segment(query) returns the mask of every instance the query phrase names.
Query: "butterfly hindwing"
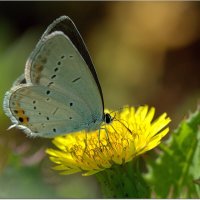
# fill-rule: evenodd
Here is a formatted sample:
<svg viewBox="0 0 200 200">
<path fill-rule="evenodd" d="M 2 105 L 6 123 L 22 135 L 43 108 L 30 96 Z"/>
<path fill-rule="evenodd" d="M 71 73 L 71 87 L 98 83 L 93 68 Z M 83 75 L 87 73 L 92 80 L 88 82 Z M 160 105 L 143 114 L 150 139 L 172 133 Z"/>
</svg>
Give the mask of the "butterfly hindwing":
<svg viewBox="0 0 200 200">
<path fill-rule="evenodd" d="M 28 85 L 23 87 L 19 86 L 14 87 L 11 91 L 7 92 L 6 96 L 8 100 L 4 105 L 5 108 L 9 108 L 9 114 L 12 118 L 13 123 L 25 130 L 26 133 L 32 136 L 40 136 L 47 137 L 61 133 L 70 132 L 81 130 L 87 128 L 89 121 L 86 122 L 84 119 L 88 117 L 86 113 L 91 112 L 84 107 L 80 106 L 85 104 L 81 99 L 78 99 L 71 93 L 69 91 L 67 96 L 61 93 L 54 90 L 48 89 L 44 86 L 32 85 Z M 74 102 L 77 102 L 75 107 Z"/>
</svg>

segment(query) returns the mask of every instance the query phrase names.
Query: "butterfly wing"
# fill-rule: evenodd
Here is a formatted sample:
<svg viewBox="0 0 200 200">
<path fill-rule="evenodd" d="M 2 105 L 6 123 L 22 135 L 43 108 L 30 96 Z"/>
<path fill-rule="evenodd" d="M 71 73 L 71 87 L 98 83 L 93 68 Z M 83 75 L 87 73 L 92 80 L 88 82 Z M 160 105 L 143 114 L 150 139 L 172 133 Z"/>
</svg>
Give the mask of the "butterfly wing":
<svg viewBox="0 0 200 200">
<path fill-rule="evenodd" d="M 18 86 L 14 88 L 5 95 L 8 100 L 9 106 L 8 108 L 11 119 L 16 126 L 22 129 L 29 135 L 34 136 L 51 137 L 51 136 L 67 132 L 71 132 L 82 129 L 87 128 L 88 122 L 83 121 L 86 116 L 87 118 L 86 110 L 82 109 L 78 110 L 79 105 L 84 105 L 83 99 L 78 99 L 69 92 L 67 97 L 61 93 L 54 90 L 48 90 L 48 91 L 52 91 L 47 96 L 47 89 L 46 87 L 38 85 L 28 85 L 24 86 Z M 69 99 L 69 97 L 72 102 L 76 102 L 77 106 L 75 108 L 71 108 L 75 105 L 68 106 L 64 106 Z M 7 104 L 4 108 L 8 106 Z"/>
<path fill-rule="evenodd" d="M 12 86 L 13 87 L 21 84 L 25 84 L 26 82 L 24 74 L 23 74 L 19 76 L 15 81 Z"/>
<path fill-rule="evenodd" d="M 57 135 L 76 131 L 84 129 L 95 129 L 101 123 L 103 115 L 103 101 L 95 77 L 80 53 L 68 37 L 63 32 L 55 31 L 42 37 L 26 63 L 25 74 L 26 84 L 21 84 L 12 88 L 6 95 L 4 101 L 4 108 L 6 113 L 17 127 L 24 129 L 27 134 L 34 136 L 51 137 Z"/>
<path fill-rule="evenodd" d="M 104 103 L 103 98 L 103 96 L 99 81 L 93 64 L 87 49 L 81 36 L 75 25 L 71 19 L 67 16 L 62 16 L 58 18 L 47 28 L 47 29 L 44 33 L 42 37 L 42 38 L 52 33 L 52 32 L 59 31 L 63 32 L 66 36 L 67 35 L 70 40 L 74 45 L 77 49 L 80 54 L 85 61 L 91 72 L 92 73 L 99 90 L 102 100 L 102 104 Z M 104 108 L 104 105 L 103 106 Z"/>
</svg>

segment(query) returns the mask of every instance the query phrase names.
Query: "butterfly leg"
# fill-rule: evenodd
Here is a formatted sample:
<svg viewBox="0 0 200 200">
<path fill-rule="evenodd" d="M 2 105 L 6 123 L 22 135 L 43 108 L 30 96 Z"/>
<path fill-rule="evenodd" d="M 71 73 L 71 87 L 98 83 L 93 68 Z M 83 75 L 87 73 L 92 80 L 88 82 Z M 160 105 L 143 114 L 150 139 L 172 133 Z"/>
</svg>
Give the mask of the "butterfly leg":
<svg viewBox="0 0 200 200">
<path fill-rule="evenodd" d="M 100 128 L 99 131 L 98 136 L 99 142 L 99 146 L 101 143 L 103 146 L 103 143 L 102 143 L 100 138 L 101 136 L 100 132 L 101 130 L 105 130 L 105 134 L 106 138 L 105 139 L 107 143 L 108 141 L 108 144 L 112 144 L 110 142 L 109 135 L 106 128 Z"/>
<path fill-rule="evenodd" d="M 83 152 L 84 154 L 86 152 L 87 148 L 88 137 L 87 136 L 88 134 L 85 130 L 85 139 L 84 140 L 85 144 L 85 148 Z"/>
<path fill-rule="evenodd" d="M 111 145 L 111 144 L 110 140 L 109 135 L 106 128 L 105 127 L 106 138 L 109 145 Z"/>
</svg>

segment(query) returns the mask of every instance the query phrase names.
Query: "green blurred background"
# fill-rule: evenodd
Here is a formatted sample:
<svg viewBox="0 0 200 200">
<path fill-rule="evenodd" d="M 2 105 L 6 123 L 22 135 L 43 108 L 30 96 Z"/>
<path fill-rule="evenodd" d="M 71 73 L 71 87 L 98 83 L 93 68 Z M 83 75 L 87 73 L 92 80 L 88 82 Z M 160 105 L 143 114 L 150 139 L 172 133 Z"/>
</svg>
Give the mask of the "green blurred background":
<svg viewBox="0 0 200 200">
<path fill-rule="evenodd" d="M 173 129 L 188 113 L 196 108 L 200 95 L 200 2 L 0 2 L 0 97 L 1 103 L 5 94 L 17 77 L 23 73 L 26 60 L 48 25 L 56 18 L 62 15 L 68 15 L 75 23 L 85 41 L 95 65 L 103 91 L 106 108 L 117 110 L 128 104 L 134 106 L 146 104 L 156 107 L 157 115 L 167 112 L 172 119 L 171 128 Z M 65 176 L 61 176 L 55 171 L 51 170 L 52 164 L 44 152 L 45 148 L 52 146 L 51 140 L 38 138 L 30 139 L 21 131 L 14 129 L 7 131 L 10 121 L 4 114 L 1 105 L 0 112 L 0 198 L 100 198 L 101 194 L 98 184 L 93 176 L 89 177 L 83 177 L 79 174 Z"/>
</svg>

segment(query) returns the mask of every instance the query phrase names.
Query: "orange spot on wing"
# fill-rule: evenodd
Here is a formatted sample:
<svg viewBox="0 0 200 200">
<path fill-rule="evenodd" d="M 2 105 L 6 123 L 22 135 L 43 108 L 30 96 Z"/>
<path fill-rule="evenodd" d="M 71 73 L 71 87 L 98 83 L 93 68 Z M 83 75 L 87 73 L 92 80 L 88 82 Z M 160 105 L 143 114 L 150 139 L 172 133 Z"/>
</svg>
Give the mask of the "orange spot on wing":
<svg viewBox="0 0 200 200">
<path fill-rule="evenodd" d="M 22 124 L 28 124 L 29 120 L 29 118 L 26 114 L 25 116 L 25 111 L 21 108 L 18 106 L 20 105 L 16 106 L 19 107 L 15 109 L 14 112 L 18 119 Z"/>
</svg>

